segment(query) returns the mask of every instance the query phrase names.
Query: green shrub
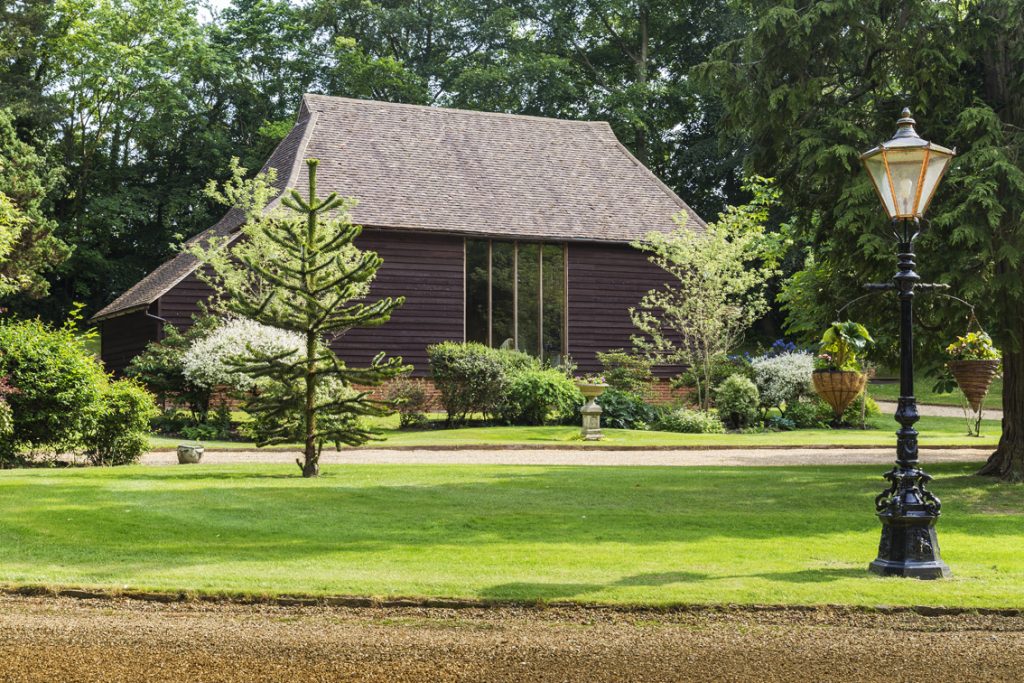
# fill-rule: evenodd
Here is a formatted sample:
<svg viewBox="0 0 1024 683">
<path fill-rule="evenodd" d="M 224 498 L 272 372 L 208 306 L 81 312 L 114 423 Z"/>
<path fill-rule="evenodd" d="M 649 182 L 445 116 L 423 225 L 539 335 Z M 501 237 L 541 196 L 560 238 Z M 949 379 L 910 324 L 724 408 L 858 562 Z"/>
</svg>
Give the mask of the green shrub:
<svg viewBox="0 0 1024 683">
<path fill-rule="evenodd" d="M 13 435 L 13 415 L 12 410 L 6 399 L 0 398 L 0 442 L 5 442 Z"/>
<path fill-rule="evenodd" d="M 606 381 L 612 389 L 637 394 L 642 394 L 646 391 L 653 380 L 652 369 L 652 362 L 643 356 L 627 352 L 622 349 L 614 349 L 607 352 L 597 352 L 597 358 L 603 368 L 603 375 Z"/>
<path fill-rule="evenodd" d="M 507 377 L 519 372 L 534 370 L 540 370 L 543 366 L 539 359 L 526 353 L 510 349 L 492 349 L 497 355 L 499 361 L 505 371 Z"/>
<path fill-rule="evenodd" d="M 673 410 L 665 412 L 658 421 L 656 425 L 658 430 L 683 433 L 708 434 L 725 432 L 725 427 L 716 413 L 680 407 Z"/>
<path fill-rule="evenodd" d="M 747 377 L 737 374 L 728 377 L 720 384 L 715 392 L 715 402 L 720 417 L 730 428 L 741 429 L 750 426 L 757 420 L 758 410 L 760 399 L 756 385 Z"/>
<path fill-rule="evenodd" d="M 441 402 L 447 413 L 447 425 L 462 423 L 470 413 L 482 413 L 488 417 L 496 414 L 506 392 L 510 369 L 524 369 L 538 366 L 536 360 L 525 354 L 494 349 L 478 343 L 445 342 L 427 347 L 434 383 L 440 394 Z"/>
<path fill-rule="evenodd" d="M 0 323 L 0 376 L 9 377 L 11 389 L 3 391 L 13 424 L 8 437 L 0 448 L 0 457 L 7 459 L 26 453 L 48 452 L 52 454 L 83 452 L 95 464 L 120 464 L 133 461 L 147 448 L 150 419 L 158 415 L 152 397 L 140 384 L 130 380 L 111 382 L 101 366 L 70 327 L 55 329 L 37 321 L 7 321 Z"/>
<path fill-rule="evenodd" d="M 659 420 L 661 410 L 645 402 L 641 396 L 631 393 L 613 389 L 608 389 L 596 400 L 602 409 L 602 422 L 606 427 L 624 429 L 646 429 Z"/>
<path fill-rule="evenodd" d="M 102 397 L 108 381 L 102 368 L 70 329 L 54 329 L 37 320 L 25 321 L 0 321 L 0 376 L 7 376 L 14 391 L 6 396 L 13 416 L 12 442 L 21 451 L 73 452 L 80 448 L 92 429 L 103 406 Z"/>
<path fill-rule="evenodd" d="M 861 426 L 861 398 L 857 397 L 845 410 L 842 417 L 842 422 L 846 424 Z M 865 417 L 877 417 L 882 414 L 880 409 L 874 399 L 869 396 L 866 398 Z"/>
<path fill-rule="evenodd" d="M 206 423 L 213 393 L 213 388 L 193 384 L 185 377 L 184 366 L 185 354 L 195 342 L 208 336 L 215 331 L 219 323 L 217 319 L 208 315 L 195 317 L 193 324 L 184 334 L 172 325 L 165 325 L 162 339 L 148 344 L 143 352 L 134 358 L 125 370 L 126 375 L 139 380 L 151 391 L 156 394 L 159 401 L 183 405 L 190 411 L 195 422 Z"/>
<path fill-rule="evenodd" d="M 712 361 L 711 382 L 712 394 L 729 376 L 740 375 L 753 380 L 753 369 L 748 361 L 741 357 L 718 357 Z M 673 386 L 691 389 L 695 389 L 699 378 L 703 383 L 703 372 L 696 372 L 692 369 L 687 369 L 674 379 Z"/>
<path fill-rule="evenodd" d="M 828 427 L 833 418 L 833 412 L 830 406 L 817 396 L 813 396 L 787 404 L 785 413 L 785 417 L 792 422 L 797 429 L 816 429 Z"/>
<path fill-rule="evenodd" d="M 430 401 L 430 395 L 426 381 L 422 379 L 415 379 L 408 376 L 404 376 L 391 381 L 384 387 L 383 396 L 385 400 L 394 403 L 400 417 L 400 428 L 407 428 L 423 426 L 429 421 L 426 414 Z"/>
<path fill-rule="evenodd" d="M 153 396 L 139 383 L 134 380 L 127 379 L 108 383 L 102 395 L 102 407 L 98 414 L 92 431 L 85 441 L 87 458 L 95 465 L 121 465 L 136 462 L 148 447 L 150 420 L 158 415 Z"/>
<path fill-rule="evenodd" d="M 516 425 L 542 425 L 552 416 L 558 419 L 572 414 L 583 401 L 583 397 L 576 385 L 562 371 L 555 369 L 529 369 L 513 374 L 508 381 L 507 393 L 500 407 L 500 416 L 503 421 Z"/>
</svg>

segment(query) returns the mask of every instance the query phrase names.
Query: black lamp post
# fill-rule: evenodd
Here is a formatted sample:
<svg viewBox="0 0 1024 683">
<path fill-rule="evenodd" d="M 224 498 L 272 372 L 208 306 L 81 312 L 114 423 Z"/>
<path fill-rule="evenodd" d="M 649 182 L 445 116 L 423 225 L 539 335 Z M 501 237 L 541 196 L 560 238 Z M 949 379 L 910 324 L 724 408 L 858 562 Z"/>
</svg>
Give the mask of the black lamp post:
<svg viewBox="0 0 1024 683">
<path fill-rule="evenodd" d="M 940 512 L 940 501 L 925 487 L 932 478 L 918 466 L 918 433 L 913 425 L 919 420 L 914 393 L 913 358 L 913 322 L 912 305 L 915 289 L 934 289 L 940 285 L 919 284 L 920 277 L 915 271 L 913 244 L 920 231 L 920 220 L 956 151 L 922 140 L 916 133 L 909 109 L 904 109 L 894 137 L 862 155 L 861 159 L 892 222 L 893 234 L 898 244 L 898 271 L 890 284 L 868 286 L 875 289 L 894 289 L 898 294 L 900 305 L 900 396 L 895 418 L 900 425 L 897 435 L 897 457 L 894 468 L 884 475 L 890 486 L 875 499 L 876 508 L 882 527 L 878 556 L 869 566 L 870 571 L 883 575 L 933 579 L 951 576 L 951 572 L 940 556 L 935 524 Z"/>
</svg>

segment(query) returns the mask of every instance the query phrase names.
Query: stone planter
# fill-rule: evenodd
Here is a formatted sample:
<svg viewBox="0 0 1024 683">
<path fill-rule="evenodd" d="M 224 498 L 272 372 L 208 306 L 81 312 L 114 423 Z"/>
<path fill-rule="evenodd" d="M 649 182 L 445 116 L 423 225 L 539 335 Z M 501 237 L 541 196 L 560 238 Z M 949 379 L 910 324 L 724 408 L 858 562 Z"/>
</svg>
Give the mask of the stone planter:
<svg viewBox="0 0 1024 683">
<path fill-rule="evenodd" d="M 584 440 L 595 441 L 603 438 L 600 426 L 600 417 L 602 410 L 596 399 L 608 388 L 608 384 L 598 384 L 579 382 L 575 383 L 587 401 L 581 409 L 582 417 L 582 423 L 581 434 Z"/>
<path fill-rule="evenodd" d="M 999 371 L 1001 360 L 996 360 L 980 359 L 976 360 L 956 360 L 947 362 L 947 366 L 975 413 L 979 411 L 992 383 Z"/>
<path fill-rule="evenodd" d="M 204 447 L 199 445 L 186 445 L 182 444 L 177 447 L 177 455 L 179 464 L 198 464 L 200 461 L 204 452 Z"/>
<path fill-rule="evenodd" d="M 841 371 L 817 370 L 812 373 L 812 379 L 815 390 L 822 399 L 832 407 L 836 420 L 840 420 L 846 408 L 863 392 L 866 384 L 867 376 L 863 373 L 852 371 Z"/>
</svg>

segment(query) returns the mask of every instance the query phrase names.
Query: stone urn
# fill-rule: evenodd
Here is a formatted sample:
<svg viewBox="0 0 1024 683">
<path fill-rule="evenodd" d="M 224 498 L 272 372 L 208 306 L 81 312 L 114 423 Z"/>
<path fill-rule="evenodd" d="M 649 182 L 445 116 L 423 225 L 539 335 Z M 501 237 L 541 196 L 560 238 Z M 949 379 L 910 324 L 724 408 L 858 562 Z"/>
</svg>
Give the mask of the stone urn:
<svg viewBox="0 0 1024 683">
<path fill-rule="evenodd" d="M 822 399 L 832 407 L 837 422 L 841 419 L 845 410 L 865 389 L 867 378 L 866 374 L 854 371 L 824 370 L 817 370 L 812 373 L 812 379 L 815 390 Z"/>
<path fill-rule="evenodd" d="M 602 383 L 596 383 L 576 382 L 577 386 L 585 398 L 585 403 L 581 410 L 582 418 L 582 425 L 581 434 L 584 440 L 595 441 L 603 438 L 600 425 L 600 418 L 602 411 L 596 400 L 608 388 L 608 384 Z"/>
<path fill-rule="evenodd" d="M 205 449 L 200 445 L 188 445 L 182 444 L 177 447 L 177 455 L 179 464 L 199 464 Z"/>
</svg>

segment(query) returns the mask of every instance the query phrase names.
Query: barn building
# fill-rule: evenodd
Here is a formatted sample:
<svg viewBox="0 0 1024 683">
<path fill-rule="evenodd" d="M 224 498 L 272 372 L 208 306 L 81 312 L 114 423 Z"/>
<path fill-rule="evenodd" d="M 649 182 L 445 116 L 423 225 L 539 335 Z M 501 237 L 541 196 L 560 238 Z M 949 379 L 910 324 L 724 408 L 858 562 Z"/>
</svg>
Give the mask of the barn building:
<svg viewBox="0 0 1024 683">
<path fill-rule="evenodd" d="M 647 291 L 667 281 L 665 273 L 629 244 L 650 231 L 671 231 L 675 226 L 673 217 L 682 213 L 698 226 L 705 224 L 681 199 L 625 149 L 606 122 L 564 120 L 308 95 L 304 96 L 295 125 L 264 166 L 276 169 L 278 188 L 306 188 L 306 158 L 319 158 L 318 183 L 321 195 L 333 192 L 359 199 L 351 217 L 365 228 L 357 246 L 378 252 L 383 260 L 370 296 L 406 296 L 406 301 L 381 328 L 352 330 L 334 342 L 335 351 L 350 364 L 366 364 L 379 351 L 401 356 L 415 367 L 415 376 L 429 376 L 426 346 L 445 340 L 467 340 L 516 348 L 556 362 L 568 354 L 583 373 L 600 370 L 596 352 L 629 345 L 633 329 L 628 312 Z M 151 341 L 159 338 L 166 323 L 186 329 L 210 290 L 197 276 L 197 261 L 188 254 L 172 257 L 93 317 L 101 325 L 102 357 L 108 369 L 118 373 Z M 196 238 L 236 235 L 244 217 L 232 209 L 219 222 Z"/>
</svg>

